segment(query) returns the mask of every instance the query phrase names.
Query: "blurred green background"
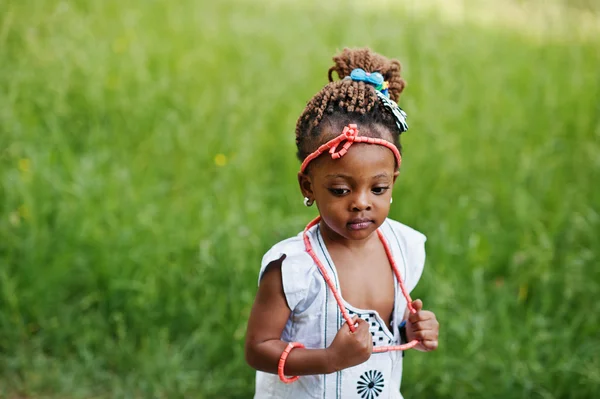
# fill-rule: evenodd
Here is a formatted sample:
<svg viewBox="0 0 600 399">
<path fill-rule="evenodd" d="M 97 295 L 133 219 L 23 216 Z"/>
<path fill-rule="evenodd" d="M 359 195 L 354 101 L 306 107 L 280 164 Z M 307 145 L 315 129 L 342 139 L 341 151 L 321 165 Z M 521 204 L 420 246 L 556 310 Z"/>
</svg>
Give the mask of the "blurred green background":
<svg viewBox="0 0 600 399">
<path fill-rule="evenodd" d="M 390 216 L 428 234 L 426 271 L 412 297 L 420 297 L 441 321 L 441 343 L 437 353 L 407 353 L 402 390 L 406 398 L 600 398 L 600 21 L 595 1 L 436 1 L 427 3 L 386 1 L 128 1 L 0 1 L 0 398 L 247 398 L 253 395 L 254 373 L 244 362 L 243 341 L 262 255 L 273 244 L 300 231 L 316 212 L 303 207 L 295 176 L 300 165 L 295 158 L 294 125 L 306 102 L 324 85 L 333 54 L 345 47 L 366 46 L 401 61 L 408 85 L 399 103 L 409 114 L 410 131 L 403 136 L 404 160 Z"/>
</svg>

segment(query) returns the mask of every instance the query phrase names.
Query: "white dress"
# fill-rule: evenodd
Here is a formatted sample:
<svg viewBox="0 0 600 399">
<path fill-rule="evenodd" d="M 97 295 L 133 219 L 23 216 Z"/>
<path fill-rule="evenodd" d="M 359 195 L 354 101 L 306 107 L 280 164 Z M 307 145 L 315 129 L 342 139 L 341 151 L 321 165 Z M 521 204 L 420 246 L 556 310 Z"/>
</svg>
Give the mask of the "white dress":
<svg viewBox="0 0 600 399">
<path fill-rule="evenodd" d="M 281 335 L 282 341 L 303 343 L 308 348 L 327 348 L 345 321 L 334 297 L 315 263 L 305 249 L 301 233 L 275 245 L 264 255 L 258 281 L 269 263 L 286 255 L 281 267 L 283 289 L 288 305 L 292 312 Z M 373 353 L 369 360 L 360 365 L 331 374 L 302 376 L 295 383 L 283 384 L 277 375 L 257 371 L 255 399 L 279 398 L 303 399 L 307 398 L 366 399 L 398 399 L 403 397 L 399 391 L 402 373 L 402 351 Z M 425 260 L 425 236 L 416 230 L 388 218 L 380 228 L 389 245 L 400 273 L 409 292 L 415 287 L 422 273 Z M 407 304 L 396 280 L 392 332 L 376 311 L 357 308 L 343 301 L 350 314 L 357 314 L 369 323 L 375 346 L 400 344 L 399 324 L 402 320 Z M 314 251 L 321 261 L 342 297 L 336 268 L 326 248 L 318 224 L 307 232 Z"/>
</svg>

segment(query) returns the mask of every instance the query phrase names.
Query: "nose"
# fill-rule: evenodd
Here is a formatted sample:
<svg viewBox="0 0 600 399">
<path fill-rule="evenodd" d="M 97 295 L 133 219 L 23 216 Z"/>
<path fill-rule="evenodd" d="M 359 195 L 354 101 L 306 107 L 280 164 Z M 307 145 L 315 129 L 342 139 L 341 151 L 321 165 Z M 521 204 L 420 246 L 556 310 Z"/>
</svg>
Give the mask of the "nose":
<svg viewBox="0 0 600 399">
<path fill-rule="evenodd" d="M 369 197 L 368 192 L 358 192 L 353 198 L 353 200 L 351 204 L 352 210 L 353 211 L 358 212 L 368 210 L 366 211 L 371 210 L 372 205 Z"/>
</svg>

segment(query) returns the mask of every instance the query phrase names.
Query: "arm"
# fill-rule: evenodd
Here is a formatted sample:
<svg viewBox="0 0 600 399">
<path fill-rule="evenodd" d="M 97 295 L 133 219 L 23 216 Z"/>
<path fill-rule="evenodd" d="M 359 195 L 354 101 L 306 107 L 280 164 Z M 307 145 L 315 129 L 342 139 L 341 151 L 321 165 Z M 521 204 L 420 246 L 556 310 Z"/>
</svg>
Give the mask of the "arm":
<svg viewBox="0 0 600 399">
<path fill-rule="evenodd" d="M 247 363 L 252 367 L 261 371 L 277 374 L 278 363 L 281 355 L 288 343 L 281 340 L 281 334 L 291 313 L 286 301 L 282 284 L 281 267 L 285 256 L 278 260 L 271 262 L 267 267 L 263 275 L 251 313 L 248 323 L 245 350 Z M 370 357 L 372 350 L 372 342 L 367 323 L 361 319 L 355 318 L 357 328 L 354 333 L 350 332 L 348 325 L 344 324 L 329 347 L 325 349 L 311 349 L 297 348 L 291 351 L 285 364 L 285 375 L 304 375 L 327 374 L 362 363 Z"/>
<path fill-rule="evenodd" d="M 272 262 L 267 267 L 263 275 L 251 313 L 248 324 L 246 342 L 246 359 L 249 365 L 258 370 L 276 374 L 279 359 L 287 344 L 279 338 L 291 313 L 285 298 L 282 285 L 281 268 L 284 257 Z M 285 371 L 287 375 L 327 374 L 334 371 L 327 355 L 327 349 L 304 349 L 296 348 L 290 354 L 286 362 Z"/>
</svg>

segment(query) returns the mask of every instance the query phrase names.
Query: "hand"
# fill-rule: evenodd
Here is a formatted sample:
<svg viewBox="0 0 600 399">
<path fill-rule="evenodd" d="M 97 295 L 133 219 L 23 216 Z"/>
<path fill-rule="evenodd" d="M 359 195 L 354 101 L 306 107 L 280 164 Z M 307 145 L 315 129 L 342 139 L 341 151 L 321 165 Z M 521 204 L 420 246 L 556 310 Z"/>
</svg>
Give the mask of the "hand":
<svg viewBox="0 0 600 399">
<path fill-rule="evenodd" d="M 342 326 L 336 335 L 332 343 L 327 349 L 332 372 L 337 371 L 360 364 L 368 360 L 372 353 L 373 348 L 372 337 L 369 329 L 369 325 L 367 322 L 355 315 L 352 319 L 353 324 L 356 326 L 356 330 L 352 333 L 347 323 Z"/>
<path fill-rule="evenodd" d="M 417 313 L 409 313 L 408 320 L 406 324 L 406 330 L 407 338 L 409 342 L 415 339 L 419 340 L 419 344 L 413 348 L 425 352 L 436 350 L 438 346 L 439 324 L 434 313 L 430 311 L 422 310 L 423 304 L 421 300 L 415 300 L 412 304 Z"/>
</svg>

